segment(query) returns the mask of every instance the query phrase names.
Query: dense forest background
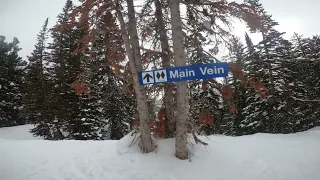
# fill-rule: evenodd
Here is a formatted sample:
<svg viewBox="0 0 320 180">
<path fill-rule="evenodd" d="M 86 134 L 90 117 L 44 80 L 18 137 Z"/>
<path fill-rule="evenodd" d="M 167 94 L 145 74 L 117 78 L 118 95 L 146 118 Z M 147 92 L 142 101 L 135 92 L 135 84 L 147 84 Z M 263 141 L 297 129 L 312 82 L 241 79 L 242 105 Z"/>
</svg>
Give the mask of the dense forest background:
<svg viewBox="0 0 320 180">
<path fill-rule="evenodd" d="M 76 7 L 68 0 L 58 18 L 56 25 L 48 30 L 48 18 L 38 33 L 37 43 L 31 55 L 26 60 L 19 56 L 19 42 L 17 38 L 8 41 L 4 36 L 0 36 L 0 127 L 6 127 L 25 124 L 32 124 L 36 126 L 31 131 L 36 135 L 51 140 L 73 139 L 80 140 L 118 140 L 137 127 L 137 107 L 130 69 L 127 60 L 123 40 L 117 26 L 117 20 L 107 13 L 94 20 L 96 26 L 92 29 L 86 24 L 72 24 Z M 263 40 L 255 45 L 248 34 L 244 34 L 246 42 L 223 29 L 205 34 L 206 24 L 200 26 L 201 17 L 196 16 L 196 8 L 191 6 L 186 9 L 187 15 L 184 26 L 188 30 L 184 33 L 188 64 L 212 63 L 222 61 L 215 58 L 221 45 L 228 47 L 229 55 L 222 59 L 241 69 L 242 75 L 232 73 L 222 81 L 208 80 L 188 81 L 190 109 L 190 124 L 197 127 L 198 133 L 203 135 L 220 134 L 238 136 L 256 133 L 292 133 L 309 129 L 320 125 L 320 36 L 304 37 L 298 34 L 289 39 L 283 39 L 284 33 L 275 30 L 278 23 L 269 16 L 265 16 L 263 20 L 267 28 L 261 33 Z M 146 13 L 151 13 L 150 5 L 146 5 L 143 14 L 138 14 L 139 36 L 142 44 L 149 44 L 150 49 L 145 48 L 142 56 L 144 68 L 155 69 L 171 66 L 161 64 L 161 31 L 158 27 L 159 23 Z M 161 127 L 169 128 L 163 119 L 169 118 L 164 114 L 163 101 L 163 93 L 170 87 L 174 95 L 175 84 L 145 86 L 150 109 L 150 128 L 159 136 L 164 136 Z M 257 12 L 265 12 L 261 4 L 256 0 L 250 0 L 245 3 L 255 6 Z M 167 15 L 165 9 L 154 12 L 166 19 Z M 217 44 L 209 52 L 205 50 L 207 45 Z M 95 42 L 88 45 L 88 39 L 94 36 Z M 204 17 L 209 12 L 202 11 Z M 218 35 L 224 38 L 211 38 Z M 168 43 L 168 49 L 173 48 Z M 168 56 L 169 62 L 173 57 Z"/>
</svg>

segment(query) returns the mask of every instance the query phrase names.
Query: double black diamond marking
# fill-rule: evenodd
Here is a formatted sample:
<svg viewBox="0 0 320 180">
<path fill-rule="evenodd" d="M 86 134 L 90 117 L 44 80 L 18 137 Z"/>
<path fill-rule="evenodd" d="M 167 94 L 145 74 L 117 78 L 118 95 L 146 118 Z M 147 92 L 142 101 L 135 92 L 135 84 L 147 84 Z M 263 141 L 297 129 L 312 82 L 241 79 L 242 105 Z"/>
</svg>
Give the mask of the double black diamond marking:
<svg viewBox="0 0 320 180">
<path fill-rule="evenodd" d="M 165 78 L 165 74 L 162 70 L 161 75 L 158 71 L 157 74 L 158 75 L 156 75 L 159 80 L 161 76 L 163 80 Z"/>
</svg>

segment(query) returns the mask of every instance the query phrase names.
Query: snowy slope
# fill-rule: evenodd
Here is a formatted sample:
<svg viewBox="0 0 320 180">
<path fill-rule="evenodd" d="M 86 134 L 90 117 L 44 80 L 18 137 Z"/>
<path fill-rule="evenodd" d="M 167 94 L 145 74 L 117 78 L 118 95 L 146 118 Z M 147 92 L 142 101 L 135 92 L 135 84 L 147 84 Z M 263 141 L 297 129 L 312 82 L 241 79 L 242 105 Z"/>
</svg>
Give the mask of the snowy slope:
<svg viewBox="0 0 320 180">
<path fill-rule="evenodd" d="M 35 126 L 32 125 L 22 125 L 24 126 L 20 126 L 10 127 L 0 128 L 0 139 L 20 140 L 26 140 L 43 139 L 39 137 L 34 137 L 30 132 L 29 134 L 29 130 Z"/>
<path fill-rule="evenodd" d="M 320 158 L 318 158 L 320 150 L 320 129 L 315 129 L 305 132 L 288 135 L 277 135 L 261 134 L 239 137 L 211 136 L 210 140 L 201 138 L 209 143 L 209 147 L 196 146 L 192 162 L 177 160 L 174 156 L 174 140 L 160 140 L 160 147 L 156 153 L 144 155 L 137 152 L 137 148 L 129 149 L 125 147 L 131 137 L 127 137 L 120 141 L 56 141 L 52 142 L 41 140 L 12 140 L 0 129 L 0 180 L 320 180 Z M 12 128 L 12 131 L 27 130 L 26 126 Z"/>
</svg>

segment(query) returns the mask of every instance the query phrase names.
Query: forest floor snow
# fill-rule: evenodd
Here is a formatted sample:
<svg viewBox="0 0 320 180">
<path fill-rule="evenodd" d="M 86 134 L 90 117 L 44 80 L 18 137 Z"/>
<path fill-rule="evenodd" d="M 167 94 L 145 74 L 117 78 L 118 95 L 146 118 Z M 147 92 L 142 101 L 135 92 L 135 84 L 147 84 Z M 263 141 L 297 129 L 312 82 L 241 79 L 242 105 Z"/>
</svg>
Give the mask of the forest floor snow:
<svg viewBox="0 0 320 180">
<path fill-rule="evenodd" d="M 316 128 L 308 131 L 294 134 L 282 135 L 258 134 L 239 137 L 229 137 L 220 135 L 200 138 L 210 144 L 207 146 L 197 145 L 191 148 L 192 154 L 191 162 L 179 160 L 174 157 L 174 139 L 160 140 L 157 152 L 142 155 L 137 147 L 128 148 L 132 137 L 128 135 L 119 141 L 75 141 L 71 140 L 57 141 L 48 141 L 33 137 L 28 131 L 33 126 L 26 125 L 0 129 L 0 180 L 320 180 L 320 160 L 319 156 L 320 150 L 320 129 Z"/>
</svg>

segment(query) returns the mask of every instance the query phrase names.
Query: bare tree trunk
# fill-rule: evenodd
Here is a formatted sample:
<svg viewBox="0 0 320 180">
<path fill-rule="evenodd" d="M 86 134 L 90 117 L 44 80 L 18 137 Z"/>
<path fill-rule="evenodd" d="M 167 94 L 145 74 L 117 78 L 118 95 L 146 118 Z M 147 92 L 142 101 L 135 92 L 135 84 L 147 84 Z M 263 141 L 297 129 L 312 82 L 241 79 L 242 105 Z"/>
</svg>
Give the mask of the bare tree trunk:
<svg viewBox="0 0 320 180">
<path fill-rule="evenodd" d="M 162 64 L 163 68 L 169 68 L 170 66 L 170 60 L 169 55 L 170 49 L 168 40 L 167 31 L 165 27 L 165 25 L 163 17 L 162 8 L 160 0 L 155 0 L 156 14 L 157 23 L 158 25 L 157 30 L 160 36 L 160 39 L 162 51 L 162 57 L 161 55 L 162 60 Z M 165 83 L 164 88 L 164 97 L 165 113 L 166 125 L 167 129 L 166 133 L 166 137 L 169 138 L 174 136 L 175 128 L 176 122 L 175 124 L 174 113 L 174 103 L 173 84 L 171 83 Z"/>
<path fill-rule="evenodd" d="M 117 12 L 120 23 L 123 38 L 125 43 L 126 51 L 128 55 L 131 70 L 132 74 L 134 87 L 136 95 L 137 101 L 137 105 L 140 121 L 140 134 L 141 132 L 140 142 L 141 148 L 143 152 L 147 153 L 151 152 L 155 150 L 155 146 L 151 137 L 150 130 L 147 123 L 149 119 L 149 115 L 147 99 L 144 88 L 139 85 L 139 81 L 138 72 L 142 70 L 142 64 L 139 46 L 139 44 L 136 26 L 135 12 L 134 11 L 133 0 L 127 0 L 128 7 L 129 21 L 129 28 L 130 40 L 126 28 L 125 23 L 120 9 L 120 5 L 118 4 Z"/>
<path fill-rule="evenodd" d="M 180 159 L 188 159 L 187 138 L 187 125 L 189 112 L 188 89 L 188 85 L 187 81 L 182 82 L 177 82 L 177 112 L 178 116 L 176 118 L 176 141 L 175 145 L 176 149 L 176 157 Z M 169 3 L 171 14 L 172 33 L 174 57 L 176 67 L 182 66 L 186 65 L 186 57 L 184 44 L 183 39 L 182 24 L 180 14 L 179 4 L 179 0 L 169 0 Z"/>
</svg>

